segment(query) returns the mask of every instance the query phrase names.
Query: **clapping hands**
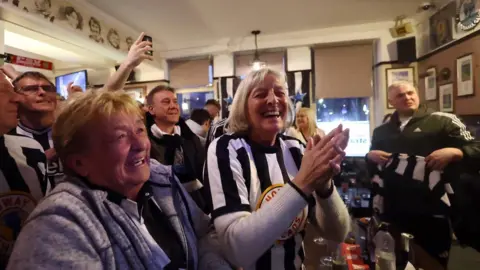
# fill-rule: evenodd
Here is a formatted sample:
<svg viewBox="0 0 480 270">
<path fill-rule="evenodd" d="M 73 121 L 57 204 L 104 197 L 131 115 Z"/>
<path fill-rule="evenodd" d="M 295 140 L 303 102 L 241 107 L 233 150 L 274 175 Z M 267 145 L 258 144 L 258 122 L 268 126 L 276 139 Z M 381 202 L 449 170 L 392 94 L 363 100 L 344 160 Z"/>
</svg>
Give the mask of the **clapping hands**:
<svg viewBox="0 0 480 270">
<path fill-rule="evenodd" d="M 324 190 L 328 185 L 332 177 L 340 172 L 340 165 L 345 155 L 344 151 L 348 144 L 349 136 L 349 129 L 343 129 L 342 125 L 339 125 L 336 129 L 332 130 L 328 135 L 322 138 L 319 135 L 315 136 L 308 141 L 300 169 L 295 179 L 295 183 L 301 190 L 307 194 L 311 194 L 315 190 Z"/>
</svg>

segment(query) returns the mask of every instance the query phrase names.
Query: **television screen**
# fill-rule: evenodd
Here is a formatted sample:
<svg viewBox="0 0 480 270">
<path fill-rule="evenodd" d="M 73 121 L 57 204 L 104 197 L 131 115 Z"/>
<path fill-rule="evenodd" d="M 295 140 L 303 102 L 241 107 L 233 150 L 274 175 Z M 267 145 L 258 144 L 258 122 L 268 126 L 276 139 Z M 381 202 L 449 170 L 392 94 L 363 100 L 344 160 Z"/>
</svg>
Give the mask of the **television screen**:
<svg viewBox="0 0 480 270">
<path fill-rule="evenodd" d="M 79 86 L 84 90 L 82 91 L 86 91 L 87 87 L 87 74 L 86 70 L 76 72 L 67 74 L 59 76 L 56 77 L 56 85 L 57 93 L 64 97 L 64 98 L 68 98 L 68 93 L 67 88 L 69 83 L 73 81 L 73 85 Z"/>
</svg>

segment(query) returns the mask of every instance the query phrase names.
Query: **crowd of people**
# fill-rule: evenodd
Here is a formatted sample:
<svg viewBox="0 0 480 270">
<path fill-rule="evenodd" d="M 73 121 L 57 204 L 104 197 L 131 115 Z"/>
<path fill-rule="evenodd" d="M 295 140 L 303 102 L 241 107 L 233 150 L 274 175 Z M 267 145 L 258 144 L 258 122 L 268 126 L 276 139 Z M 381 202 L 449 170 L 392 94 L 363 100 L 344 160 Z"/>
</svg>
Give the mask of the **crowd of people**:
<svg viewBox="0 0 480 270">
<path fill-rule="evenodd" d="M 132 45 L 126 59 L 102 89 L 83 92 L 74 85 L 68 85 L 69 97 L 66 101 L 57 101 L 55 85 L 39 72 L 18 73 L 10 66 L 2 66 L 0 78 L 0 202 L 2 206 L 0 266 L 9 269 L 53 269 L 62 268 L 109 269 L 301 269 L 305 254 L 303 244 L 306 227 L 326 239 L 340 244 L 351 230 L 351 218 L 331 179 L 340 172 L 349 138 L 349 130 L 339 126 L 327 134 L 317 128 L 314 110 L 303 108 L 296 112 L 289 99 L 284 76 L 269 67 L 250 72 L 238 87 L 227 119 L 218 119 L 221 107 L 217 100 L 209 100 L 203 109 L 192 110 L 190 119 L 181 119 L 175 89 L 162 84 L 150 90 L 142 107 L 122 90 L 130 72 L 144 60 L 150 59 L 151 42 L 142 40 L 143 33 Z M 397 110 L 383 125 L 374 130 L 371 150 L 367 156 L 372 172 L 387 168 L 400 153 L 425 157 L 422 178 L 427 172 L 447 170 L 452 163 L 478 164 L 480 149 L 478 144 L 457 118 L 451 115 L 421 109 L 415 87 L 404 83 L 389 86 L 389 101 Z M 384 198 L 383 205 L 376 204 L 383 219 L 416 236 L 421 246 L 445 266 L 451 241 L 448 212 L 436 204 L 419 212 L 392 206 L 391 198 Z M 384 196 L 388 193 L 388 185 L 379 184 Z"/>
<path fill-rule="evenodd" d="M 252 72 L 240 85 L 230 114 L 228 134 L 214 140 L 207 146 L 207 134 L 220 110 L 220 104 L 214 100 L 208 101 L 204 108 L 193 111 L 190 119 L 181 119 L 175 89 L 163 84 L 150 90 L 143 108 L 122 90 L 130 71 L 150 56 L 144 53 L 152 49 L 149 41 L 142 41 L 143 33 L 132 46 L 126 59 L 101 90 L 92 90 L 72 95 L 65 101 L 57 100 L 55 85 L 39 72 L 18 73 L 10 66 L 3 66 L 0 73 L 1 181 L 1 204 L 12 209 L 2 216 L 2 239 L 9 241 L 1 246 L 1 265 L 7 269 L 54 268 L 121 269 L 300 269 L 303 260 L 302 237 L 307 219 L 326 237 L 341 243 L 350 229 L 350 219 L 346 208 L 335 189 L 331 179 L 339 170 L 348 141 L 348 131 L 340 126 L 329 134 L 308 134 L 303 143 L 296 139 L 283 135 L 294 119 L 293 109 L 288 99 L 284 78 L 276 71 L 268 69 Z M 74 85 L 69 85 L 69 93 L 80 92 Z"/>
</svg>

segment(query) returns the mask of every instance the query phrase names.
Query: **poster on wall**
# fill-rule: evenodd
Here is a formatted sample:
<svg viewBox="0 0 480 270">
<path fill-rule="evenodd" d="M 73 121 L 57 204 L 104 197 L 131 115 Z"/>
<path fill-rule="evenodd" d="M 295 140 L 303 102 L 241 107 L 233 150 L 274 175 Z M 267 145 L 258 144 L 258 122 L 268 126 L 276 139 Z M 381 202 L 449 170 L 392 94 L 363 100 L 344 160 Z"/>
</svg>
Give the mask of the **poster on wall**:
<svg viewBox="0 0 480 270">
<path fill-rule="evenodd" d="M 430 50 L 435 50 L 435 49 L 452 41 L 453 40 L 452 29 L 452 18 L 456 16 L 456 1 L 451 2 L 436 13 L 430 17 L 429 21 L 430 27 Z"/>
<path fill-rule="evenodd" d="M 436 69 L 434 68 L 430 68 L 426 71 L 428 75 L 429 76 L 425 77 L 425 100 L 429 101 L 438 99 L 437 98 L 437 90 Z"/>
<path fill-rule="evenodd" d="M 387 108 L 389 109 L 393 109 L 393 108 L 388 101 L 388 87 L 393 84 L 399 82 L 409 82 L 415 85 L 414 74 L 414 69 L 413 67 L 410 67 L 406 68 L 392 68 L 386 69 L 386 79 L 387 83 L 386 87 L 387 91 L 386 95 L 387 101 Z"/>
<path fill-rule="evenodd" d="M 454 98 L 453 97 L 453 84 L 449 84 L 443 85 L 439 87 L 439 105 L 440 111 L 445 112 L 452 112 L 454 111 L 453 102 Z"/>
<path fill-rule="evenodd" d="M 456 62 L 457 92 L 457 96 L 465 96 L 474 95 L 473 69 L 473 58 L 472 53 L 464 56 L 457 59 Z"/>
</svg>

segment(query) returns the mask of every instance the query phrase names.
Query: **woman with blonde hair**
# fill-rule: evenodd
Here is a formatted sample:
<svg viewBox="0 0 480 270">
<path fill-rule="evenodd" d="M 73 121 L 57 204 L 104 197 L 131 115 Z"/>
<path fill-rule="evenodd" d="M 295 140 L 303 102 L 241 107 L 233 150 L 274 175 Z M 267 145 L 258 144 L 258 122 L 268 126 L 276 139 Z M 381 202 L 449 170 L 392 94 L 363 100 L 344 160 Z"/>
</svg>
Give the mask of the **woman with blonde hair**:
<svg viewBox="0 0 480 270">
<path fill-rule="evenodd" d="M 312 221 L 323 237 L 339 242 L 343 241 L 350 227 L 348 211 L 332 183 L 331 177 L 340 170 L 339 165 L 345 155 L 344 150 L 348 142 L 348 131 L 339 126 L 321 140 L 318 135 L 309 138 L 306 148 L 297 140 L 282 134 L 293 120 L 293 106 L 289 101 L 286 89 L 285 77 L 270 68 L 250 72 L 240 84 L 235 95 L 228 120 L 228 133 L 214 140 L 208 148 L 205 182 L 205 186 L 211 197 L 213 222 L 228 258 L 233 264 L 246 270 L 256 269 L 260 270 L 301 269 L 303 258 L 303 244 L 304 228 L 307 218 Z"/>
<path fill-rule="evenodd" d="M 316 122 L 316 118 L 314 109 L 303 107 L 298 110 L 296 116 L 295 123 L 295 127 L 290 127 L 292 128 L 287 129 L 286 135 L 293 137 L 299 140 L 306 145 L 309 139 L 317 135 L 321 138 L 325 137 L 325 132 L 317 127 Z"/>
</svg>

